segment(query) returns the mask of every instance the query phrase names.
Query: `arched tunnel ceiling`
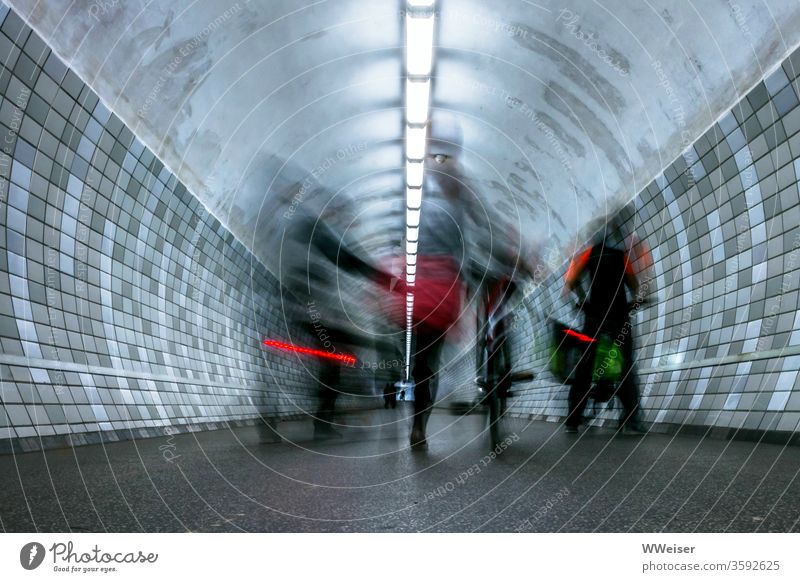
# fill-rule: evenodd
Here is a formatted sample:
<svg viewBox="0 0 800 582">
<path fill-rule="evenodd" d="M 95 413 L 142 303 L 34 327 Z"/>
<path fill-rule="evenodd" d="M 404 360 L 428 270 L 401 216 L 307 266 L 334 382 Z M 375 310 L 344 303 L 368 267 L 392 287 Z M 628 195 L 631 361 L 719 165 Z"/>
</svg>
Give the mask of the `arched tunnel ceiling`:
<svg viewBox="0 0 800 582">
<path fill-rule="evenodd" d="M 296 208 L 319 209 L 311 200 L 318 185 L 351 201 L 352 232 L 372 250 L 383 252 L 400 241 L 403 231 L 403 1 L 395 0 L 128 1 L 10 0 L 11 4 L 225 225 L 269 266 L 274 255 L 272 234 L 280 217 Z M 797 44 L 800 36 L 800 5 L 795 0 L 603 1 L 560 2 L 439 0 L 432 108 L 457 112 L 464 130 L 464 167 L 470 186 L 499 217 L 520 230 L 528 243 L 564 247 L 591 218 L 632 197 Z"/>
</svg>

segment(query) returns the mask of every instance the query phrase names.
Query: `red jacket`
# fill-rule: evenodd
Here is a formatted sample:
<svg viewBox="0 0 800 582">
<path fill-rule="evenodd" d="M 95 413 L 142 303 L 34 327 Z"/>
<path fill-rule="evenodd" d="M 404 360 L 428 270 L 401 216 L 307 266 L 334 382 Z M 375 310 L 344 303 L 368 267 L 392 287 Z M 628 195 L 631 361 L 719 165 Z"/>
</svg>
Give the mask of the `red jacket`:
<svg viewBox="0 0 800 582">
<path fill-rule="evenodd" d="M 409 290 L 414 296 L 414 305 L 412 319 L 414 330 L 418 333 L 445 333 L 457 323 L 462 307 L 462 282 L 458 263 L 451 257 L 443 255 L 419 255 L 417 261 L 415 285 L 411 287 L 406 286 L 405 271 L 395 288 L 392 297 L 391 318 L 399 326 L 404 327 L 406 323 L 405 316 L 406 294 Z"/>
</svg>

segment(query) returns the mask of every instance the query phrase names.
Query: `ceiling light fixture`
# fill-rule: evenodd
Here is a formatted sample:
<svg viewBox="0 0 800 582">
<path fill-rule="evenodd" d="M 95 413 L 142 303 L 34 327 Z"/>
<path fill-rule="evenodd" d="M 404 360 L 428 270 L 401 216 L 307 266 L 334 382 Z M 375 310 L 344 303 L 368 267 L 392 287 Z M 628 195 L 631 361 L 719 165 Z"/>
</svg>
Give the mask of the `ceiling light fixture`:
<svg viewBox="0 0 800 582">
<path fill-rule="evenodd" d="M 422 161 L 418 161 L 406 160 L 406 170 L 407 186 L 413 188 L 422 188 L 423 178 L 424 165 Z"/>
<path fill-rule="evenodd" d="M 422 192 L 421 188 L 407 188 L 406 194 L 407 200 L 407 204 L 408 208 L 417 209 L 421 207 Z"/>
<path fill-rule="evenodd" d="M 431 73 L 432 65 L 434 18 L 433 14 L 419 15 L 413 15 L 409 13 L 406 17 L 406 43 L 407 73 L 411 76 L 426 76 Z"/>
<path fill-rule="evenodd" d="M 430 91 L 430 80 L 418 81 L 407 79 L 406 84 L 406 109 L 407 123 L 412 124 L 422 124 L 426 123 L 428 119 L 428 115 Z"/>
<path fill-rule="evenodd" d="M 406 126 L 407 142 L 406 146 L 407 150 L 407 157 L 412 160 L 421 160 L 425 157 L 426 135 L 426 127 L 420 127 Z"/>
<path fill-rule="evenodd" d="M 414 209 L 406 208 L 406 218 L 407 226 L 412 227 L 419 227 L 420 221 L 420 209 Z"/>
</svg>

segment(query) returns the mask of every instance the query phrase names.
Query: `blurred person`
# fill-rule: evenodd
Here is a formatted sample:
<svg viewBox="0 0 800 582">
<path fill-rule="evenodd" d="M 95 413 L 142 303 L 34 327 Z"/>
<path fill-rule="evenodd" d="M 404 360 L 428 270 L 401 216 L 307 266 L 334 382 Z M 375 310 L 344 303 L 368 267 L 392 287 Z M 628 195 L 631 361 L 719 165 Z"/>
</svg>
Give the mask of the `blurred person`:
<svg viewBox="0 0 800 582">
<path fill-rule="evenodd" d="M 461 312 L 464 283 L 461 267 L 466 263 L 465 227 L 465 211 L 466 199 L 459 164 L 462 140 L 461 127 L 451 114 L 441 113 L 431 122 L 425 165 L 426 169 L 420 217 L 416 277 L 412 318 L 415 350 L 413 356 L 412 376 L 415 383 L 414 394 L 414 413 L 410 439 L 412 449 L 427 449 L 426 429 L 432 406 L 435 400 L 441 353 L 447 334 L 456 323 Z"/>
<path fill-rule="evenodd" d="M 347 210 L 340 203 L 338 208 L 327 204 L 312 214 L 315 203 L 318 207 L 323 196 L 318 195 L 318 199 L 306 199 L 285 222 L 284 236 L 281 242 L 281 260 L 280 265 L 281 281 L 296 301 L 284 306 L 292 311 L 290 318 L 296 331 L 319 345 L 318 349 L 336 356 L 348 356 L 360 347 L 373 347 L 373 341 L 356 328 L 344 308 L 340 297 L 339 278 L 343 273 L 382 285 L 388 284 L 388 276 L 359 256 L 351 245 L 346 243 L 343 236 L 334 231 L 334 217 L 340 221 Z M 314 437 L 319 439 L 340 437 L 339 432 L 333 428 L 336 401 L 341 391 L 342 367 L 353 363 L 329 358 L 319 358 L 318 391 L 319 405 L 314 416 Z"/>
<path fill-rule="evenodd" d="M 393 382 L 387 382 L 385 386 L 383 391 L 384 403 L 384 408 L 387 409 L 391 407 L 392 409 L 396 408 L 397 404 L 397 390 Z"/>
<path fill-rule="evenodd" d="M 480 273 L 481 285 L 481 319 L 479 323 L 479 345 L 483 354 L 481 361 L 483 368 L 483 374 L 479 374 L 490 388 L 497 388 L 502 397 L 506 398 L 510 392 L 513 365 L 511 360 L 510 337 L 514 315 L 514 306 L 512 301 L 526 281 L 533 280 L 534 271 L 529 268 L 530 256 L 525 261 L 521 256 L 522 242 L 515 228 L 509 225 L 503 228 L 504 237 L 496 241 L 487 268 Z"/>
<path fill-rule="evenodd" d="M 518 285 L 511 279 L 504 278 L 493 282 L 488 288 L 484 299 L 486 319 L 483 337 L 487 382 L 489 386 L 497 387 L 502 395 L 506 397 L 510 391 L 512 366 L 509 343 L 513 314 L 510 307 L 511 299 Z"/>
<path fill-rule="evenodd" d="M 410 439 L 412 449 L 427 449 L 427 424 L 436 395 L 442 350 L 448 334 L 456 328 L 463 309 L 462 298 L 469 293 L 477 293 L 489 281 L 498 281 L 505 276 L 507 287 L 517 274 L 520 240 L 515 230 L 504 225 L 486 206 L 478 204 L 478 197 L 467 187 L 461 166 L 463 134 L 459 121 L 450 112 L 436 111 L 430 123 L 421 208 L 415 286 L 411 288 L 414 296 L 412 317 L 414 353 L 411 375 L 414 382 L 414 413 Z M 492 361 L 497 364 L 500 352 L 506 354 L 503 341 L 495 344 L 499 351 Z M 403 283 L 399 288 L 400 294 L 404 299 L 406 289 Z M 500 332 L 496 324 L 493 331 Z"/>
<path fill-rule="evenodd" d="M 644 434 L 644 429 L 640 421 L 638 380 L 633 352 L 633 337 L 631 311 L 646 300 L 645 287 L 641 287 L 636 267 L 636 260 L 641 265 L 653 265 L 646 247 L 638 240 L 636 249 L 628 247 L 635 239 L 625 236 L 619 218 L 615 217 L 595 235 L 589 247 L 575 257 L 569 266 L 565 278 L 565 292 L 573 294 L 584 314 L 583 334 L 592 340 L 586 340 L 585 349 L 578 363 L 574 380 L 570 388 L 568 399 L 569 409 L 564 432 L 576 434 L 581 423 L 593 380 L 598 337 L 606 333 L 622 353 L 623 360 L 622 372 L 616 395 L 624 406 L 620 426 L 624 434 Z M 584 281 L 589 288 L 584 290 Z"/>
<path fill-rule="evenodd" d="M 398 394 L 398 400 L 402 401 L 411 400 L 411 394 L 409 382 L 404 380 L 400 380 L 394 383 L 394 387 Z"/>
<path fill-rule="evenodd" d="M 511 397 L 511 388 L 514 381 L 525 381 L 533 377 L 532 372 L 514 373 L 511 346 L 511 336 L 515 326 L 515 309 L 522 306 L 514 300 L 520 297 L 525 283 L 534 279 L 535 271 L 529 266 L 538 256 L 533 247 L 523 250 L 523 242 L 514 225 L 501 225 L 502 236 L 493 240 L 492 251 L 486 268 L 480 272 L 481 284 L 478 330 L 479 362 L 479 378 L 486 392 L 483 402 L 489 406 L 490 433 L 493 447 L 502 440 L 501 420 L 505 414 L 507 398 Z"/>
<path fill-rule="evenodd" d="M 505 413 L 505 404 L 511 390 L 512 363 L 510 345 L 511 321 L 510 299 L 516 289 L 516 283 L 506 276 L 488 280 L 483 298 L 483 322 L 479 326 L 479 337 L 478 342 L 481 349 L 481 368 L 479 375 L 486 392 L 484 403 L 490 407 L 489 413 L 490 431 L 493 447 L 502 439 L 500 428 L 500 419 Z"/>
</svg>

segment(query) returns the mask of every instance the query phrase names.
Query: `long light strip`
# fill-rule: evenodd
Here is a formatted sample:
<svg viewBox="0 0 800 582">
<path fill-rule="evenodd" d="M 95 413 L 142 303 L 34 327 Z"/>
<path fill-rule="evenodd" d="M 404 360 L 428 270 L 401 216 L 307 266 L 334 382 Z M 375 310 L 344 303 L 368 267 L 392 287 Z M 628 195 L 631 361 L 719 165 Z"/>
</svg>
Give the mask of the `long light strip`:
<svg viewBox="0 0 800 582">
<path fill-rule="evenodd" d="M 413 15 L 410 11 L 406 18 L 406 47 L 407 69 L 408 74 L 412 76 L 429 76 L 432 68 L 432 58 L 434 23 L 434 14 Z"/>
<path fill-rule="evenodd" d="M 424 182 L 424 164 L 431 95 L 431 81 L 430 76 L 433 66 L 434 0 L 408 0 L 408 9 L 406 19 L 406 184 L 406 281 L 407 287 L 406 310 L 406 379 L 409 375 L 413 329 L 414 289 L 416 278 L 418 241 L 421 215 L 422 189 Z"/>
</svg>

